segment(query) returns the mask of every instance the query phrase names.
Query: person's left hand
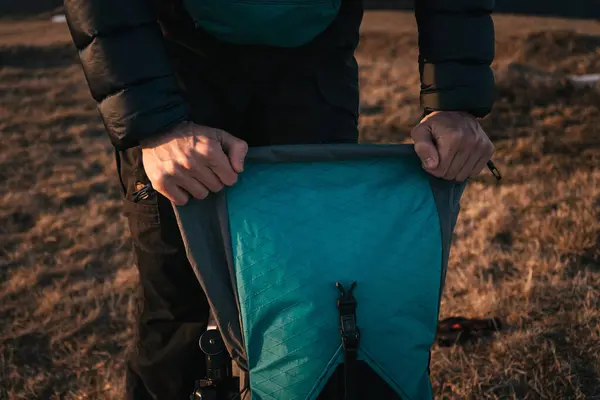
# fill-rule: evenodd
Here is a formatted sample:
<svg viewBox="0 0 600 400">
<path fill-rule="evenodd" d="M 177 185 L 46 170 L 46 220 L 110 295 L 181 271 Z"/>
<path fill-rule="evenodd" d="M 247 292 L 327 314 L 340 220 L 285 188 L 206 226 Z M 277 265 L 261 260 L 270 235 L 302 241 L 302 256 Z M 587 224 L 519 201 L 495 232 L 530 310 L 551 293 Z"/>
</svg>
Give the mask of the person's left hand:
<svg viewBox="0 0 600 400">
<path fill-rule="evenodd" d="M 491 158 L 494 152 L 494 146 L 475 117 L 467 113 L 450 111 L 437 111 L 428 115 L 412 130 L 411 135 L 415 143 L 415 150 L 421 160 L 425 170 L 435 176 L 449 180 L 463 181 L 470 177 L 476 176 L 485 168 L 486 164 Z"/>
</svg>

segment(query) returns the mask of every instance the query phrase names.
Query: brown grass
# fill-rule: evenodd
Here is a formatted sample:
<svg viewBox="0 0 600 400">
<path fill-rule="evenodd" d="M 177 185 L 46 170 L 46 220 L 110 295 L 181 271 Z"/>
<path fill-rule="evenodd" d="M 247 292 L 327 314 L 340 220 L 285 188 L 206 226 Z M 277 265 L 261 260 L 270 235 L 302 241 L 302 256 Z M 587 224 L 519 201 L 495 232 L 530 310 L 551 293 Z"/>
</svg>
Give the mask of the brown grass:
<svg viewBox="0 0 600 400">
<path fill-rule="evenodd" d="M 483 124 L 497 146 L 496 162 L 506 178 L 497 186 L 488 174 L 473 181 L 466 192 L 456 233 L 441 316 L 501 317 L 508 327 L 493 339 L 469 345 L 434 349 L 432 364 L 434 388 L 439 399 L 600 399 L 600 149 L 600 88 L 577 89 L 565 83 L 565 73 L 600 72 L 600 24 L 592 22 L 497 17 L 498 57 L 496 65 L 500 96 L 495 111 Z M 65 27 L 38 21 L 0 23 L 0 349 L 0 399 L 117 399 L 122 395 L 123 354 L 132 337 L 133 296 L 137 279 L 115 179 L 112 151 L 87 90 Z M 359 54 L 363 98 L 362 139 L 374 142 L 403 142 L 418 116 L 415 21 L 404 13 L 369 13 Z"/>
</svg>

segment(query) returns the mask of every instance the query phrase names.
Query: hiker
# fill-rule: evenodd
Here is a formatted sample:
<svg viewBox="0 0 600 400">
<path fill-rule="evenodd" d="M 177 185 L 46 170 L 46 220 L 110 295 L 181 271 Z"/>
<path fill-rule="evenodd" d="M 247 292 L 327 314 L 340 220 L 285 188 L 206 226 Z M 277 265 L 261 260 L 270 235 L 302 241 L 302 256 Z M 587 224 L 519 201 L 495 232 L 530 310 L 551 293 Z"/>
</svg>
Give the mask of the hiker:
<svg viewBox="0 0 600 400">
<path fill-rule="evenodd" d="M 89 87 L 115 150 L 117 170 L 133 242 L 140 279 L 139 317 L 136 342 L 127 362 L 126 387 L 128 399 L 187 399 L 196 379 L 204 377 L 204 357 L 197 344 L 208 323 L 209 304 L 187 259 L 171 204 L 184 205 L 190 197 L 210 200 L 209 194 L 235 184 L 243 168 L 248 146 L 295 144 L 353 143 L 358 141 L 359 96 L 357 63 L 354 57 L 363 11 L 361 0 L 285 1 L 179 0 L 65 0 L 66 17 Z M 490 15 L 494 0 L 417 0 L 415 13 L 418 22 L 423 120 L 412 132 L 416 150 L 427 172 L 444 179 L 462 180 L 480 173 L 493 153 L 493 146 L 478 122 L 492 108 L 494 83 L 490 66 L 494 50 L 493 24 Z M 133 194 L 150 182 L 157 191 L 133 202 Z M 207 226 L 206 235 L 216 234 Z"/>
</svg>

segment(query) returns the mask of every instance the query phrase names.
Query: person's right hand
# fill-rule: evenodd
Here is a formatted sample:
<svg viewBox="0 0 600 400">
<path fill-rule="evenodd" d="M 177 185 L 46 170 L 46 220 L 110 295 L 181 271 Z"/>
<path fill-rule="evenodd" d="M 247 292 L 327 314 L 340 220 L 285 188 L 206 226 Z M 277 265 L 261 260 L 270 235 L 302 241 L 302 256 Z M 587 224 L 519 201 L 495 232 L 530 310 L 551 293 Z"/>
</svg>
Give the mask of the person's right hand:
<svg viewBox="0 0 600 400">
<path fill-rule="evenodd" d="M 165 134 L 141 142 L 144 168 L 153 188 L 177 205 L 183 205 L 187 203 L 190 195 L 198 199 L 205 199 L 210 192 L 218 192 L 226 185 L 231 187 L 237 180 L 238 174 L 242 172 L 244 167 L 244 162 L 248 149 L 247 143 L 221 130 L 199 125 L 189 122 L 184 122 Z"/>
</svg>

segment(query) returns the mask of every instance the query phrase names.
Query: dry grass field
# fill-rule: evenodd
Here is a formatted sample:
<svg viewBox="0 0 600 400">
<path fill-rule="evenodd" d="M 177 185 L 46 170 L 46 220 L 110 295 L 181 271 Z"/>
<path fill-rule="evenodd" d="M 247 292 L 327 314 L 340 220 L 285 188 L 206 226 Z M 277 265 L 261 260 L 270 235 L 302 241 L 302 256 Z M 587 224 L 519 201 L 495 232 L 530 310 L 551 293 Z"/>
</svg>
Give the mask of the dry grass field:
<svg viewBox="0 0 600 400">
<path fill-rule="evenodd" d="M 493 338 L 472 344 L 433 348 L 432 377 L 437 399 L 600 399 L 600 119 L 600 86 L 576 88 L 565 79 L 570 73 L 600 73 L 600 22 L 499 15 L 495 17 L 497 29 L 497 58 L 495 62 L 499 96 L 494 112 L 483 124 L 498 149 L 494 160 L 505 177 L 498 186 L 489 173 L 471 182 L 464 196 L 453 248 L 441 316 L 500 317 L 507 326 Z M 44 19 L 2 20 L 0 28 L 0 399 L 119 399 L 122 392 L 123 356 L 132 337 L 133 296 L 137 279 L 116 181 L 113 153 L 87 89 L 65 24 L 53 24 Z M 415 24 L 410 14 L 373 12 L 366 14 L 362 42 L 357 55 L 361 66 L 362 113 L 361 122 L 362 140 L 373 142 L 403 142 L 419 114 Z"/>
</svg>

